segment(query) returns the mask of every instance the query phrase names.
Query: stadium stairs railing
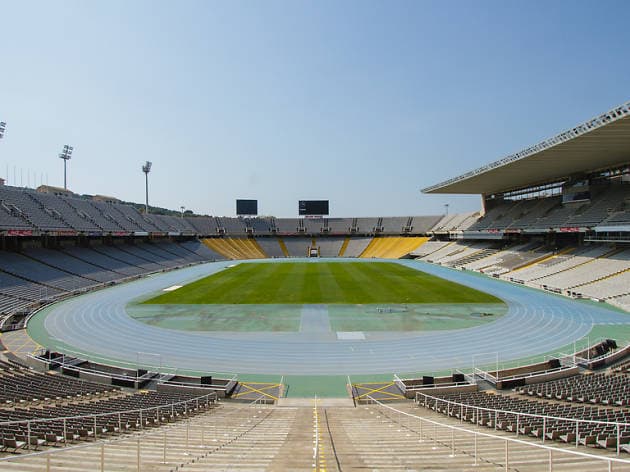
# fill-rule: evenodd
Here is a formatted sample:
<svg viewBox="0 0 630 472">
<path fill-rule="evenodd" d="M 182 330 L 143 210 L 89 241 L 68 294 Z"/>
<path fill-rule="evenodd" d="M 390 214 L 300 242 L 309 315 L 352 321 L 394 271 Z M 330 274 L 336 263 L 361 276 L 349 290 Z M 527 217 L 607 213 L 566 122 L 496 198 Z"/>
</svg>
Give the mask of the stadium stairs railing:
<svg viewBox="0 0 630 472">
<path fill-rule="evenodd" d="M 46 350 L 42 348 L 37 352 L 27 355 L 27 363 L 32 366 L 38 363 L 45 364 L 53 368 L 58 368 L 62 371 L 69 370 L 77 372 L 81 378 L 80 373 L 89 375 L 92 382 L 96 378 L 101 377 L 105 384 L 107 379 L 134 380 L 139 381 L 137 369 L 143 369 L 158 374 L 158 384 L 165 383 L 187 387 L 194 386 L 181 382 L 172 382 L 162 380 L 165 374 L 177 376 L 180 369 L 176 367 L 171 367 L 161 364 L 155 365 L 138 362 L 134 363 L 106 358 L 71 350 L 61 353 L 61 357 L 52 359 L 44 357 Z M 221 372 L 203 372 L 203 374 L 222 381 L 220 384 L 209 384 L 204 387 L 224 390 L 229 393 L 238 380 L 238 374 Z M 72 362 L 78 360 L 113 368 L 130 369 L 136 371 L 136 376 L 131 378 L 127 375 L 114 373 L 110 370 L 87 369 L 76 365 Z M 66 356 L 70 357 L 70 361 L 66 362 Z"/>
<path fill-rule="evenodd" d="M 575 459 L 581 458 L 600 462 L 603 466 L 607 464 L 609 472 L 613 470 L 613 465 L 630 465 L 630 460 L 593 454 L 572 449 L 559 448 L 536 442 L 502 436 L 490 433 L 468 429 L 460 426 L 450 425 L 402 411 L 368 396 L 371 404 L 375 404 L 389 412 L 392 416 L 393 421 L 397 422 L 400 426 L 417 433 L 423 441 L 426 438 L 435 442 L 436 447 L 439 443 L 450 446 L 450 457 L 454 457 L 456 452 L 462 452 L 471 456 L 474 460 L 474 466 L 478 466 L 483 459 L 478 443 L 478 439 L 486 439 L 495 440 L 497 444 L 504 444 L 504 452 L 503 465 L 506 471 L 510 469 L 510 445 L 519 445 L 524 446 L 532 451 L 539 450 L 548 451 L 548 470 L 554 470 L 554 461 L 563 462 L 562 457 L 571 456 Z M 458 441 L 456 448 L 455 433 L 466 436 L 473 436 L 469 451 L 462 450 L 462 441 Z"/>
<path fill-rule="evenodd" d="M 498 431 L 497 420 L 500 416 L 510 416 L 516 419 L 515 436 L 523 435 L 519 432 L 520 420 L 523 418 L 534 418 L 542 421 L 542 432 L 541 439 L 543 444 L 545 443 L 547 430 L 547 421 L 560 421 L 570 424 L 575 424 L 575 447 L 579 446 L 579 439 L 580 425 L 587 425 L 610 426 L 616 429 L 616 452 L 618 456 L 620 452 L 620 440 L 622 428 L 630 427 L 630 423 L 601 421 L 595 420 L 588 420 L 576 418 L 559 417 L 548 415 L 544 415 L 481 407 L 476 406 L 432 396 L 421 392 L 417 392 L 415 402 L 420 405 L 426 408 L 433 409 L 428 403 L 431 401 L 435 402 L 435 410 L 441 409 L 446 411 L 446 415 L 450 417 L 457 410 L 459 410 L 459 417 L 462 422 L 465 415 L 471 411 L 474 413 L 472 422 L 476 423 L 482 411 L 494 416 L 494 429 Z"/>
<path fill-rule="evenodd" d="M 14 420 L 0 422 L 0 429 L 15 429 L 21 426 L 26 428 L 24 449 L 28 449 L 33 445 L 38 446 L 32 441 L 36 436 L 35 430 L 39 424 L 44 425 L 48 430 L 63 432 L 63 436 L 58 442 L 65 444 L 68 440 L 70 430 L 77 429 L 74 425 L 78 422 L 91 425 L 94 440 L 99 438 L 99 423 L 102 424 L 108 420 L 108 424 L 115 424 L 119 430 L 110 432 L 101 432 L 100 436 L 107 436 L 112 434 L 121 434 L 127 432 L 123 425 L 129 415 L 138 415 L 139 421 L 139 430 L 147 429 L 151 426 L 162 424 L 162 415 L 170 414 L 170 419 L 175 420 L 175 409 L 184 408 L 183 416 L 188 418 L 188 411 L 198 411 L 200 407 L 207 408 L 211 404 L 215 404 L 217 400 L 217 394 L 213 392 L 208 394 L 190 399 L 147 408 L 123 410 L 114 412 L 100 413 L 85 415 L 45 418 L 40 418 L 25 420 Z M 152 425 L 144 424 L 147 420 L 152 420 Z M 10 458 L 0 458 L 1 462 Z"/>
<path fill-rule="evenodd" d="M 147 428 L 128 434 L 123 434 L 82 444 L 75 444 L 65 447 L 12 455 L 0 458 L 0 468 L 3 463 L 9 462 L 22 464 L 30 470 L 35 465 L 41 466 L 41 470 L 53 470 L 53 460 L 57 459 L 65 464 L 80 461 L 81 467 L 90 470 L 103 472 L 120 470 L 122 459 L 127 461 L 129 470 L 155 470 L 151 464 L 159 463 L 171 470 L 176 470 L 180 467 L 200 460 L 243 436 L 243 432 L 219 423 L 208 424 L 204 422 L 193 423 L 189 417 L 185 420 L 156 428 Z M 249 406 L 233 408 L 230 415 L 236 410 L 245 411 L 252 423 L 248 430 L 255 428 L 266 419 L 266 415 L 260 416 L 262 405 L 253 403 Z M 83 454 L 73 456 L 74 451 L 93 451 L 88 458 Z M 111 463 L 111 451 L 118 457 Z M 233 463 L 234 470 L 238 469 L 238 463 Z M 173 439 L 177 444 L 177 448 L 173 449 Z M 189 404 L 200 399 L 187 400 Z M 121 457 L 121 446 L 124 451 Z"/>
</svg>

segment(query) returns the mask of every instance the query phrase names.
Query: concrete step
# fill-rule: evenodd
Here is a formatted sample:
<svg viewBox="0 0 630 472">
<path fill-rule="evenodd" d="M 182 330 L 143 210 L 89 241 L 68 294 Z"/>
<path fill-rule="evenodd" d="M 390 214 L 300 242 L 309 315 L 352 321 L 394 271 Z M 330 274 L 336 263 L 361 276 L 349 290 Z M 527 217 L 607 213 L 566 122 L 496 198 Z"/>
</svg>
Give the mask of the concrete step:
<svg viewBox="0 0 630 472">
<path fill-rule="evenodd" d="M 379 405 L 364 405 L 357 407 L 322 406 L 296 407 L 225 405 L 185 421 L 91 444 L 85 447 L 60 449 L 53 454 L 28 457 L 15 456 L 14 460 L 0 463 L 0 471 L 32 472 L 50 470 L 57 472 L 108 471 L 232 471 L 385 471 L 395 470 L 486 471 L 505 470 L 506 453 L 510 471 L 536 472 L 549 469 L 549 451 L 531 445 L 537 439 L 525 437 L 523 443 L 507 442 L 505 438 L 515 436 L 500 431 L 496 432 L 496 437 L 474 436 L 473 431 L 495 434 L 492 430 L 461 422 L 407 402 L 396 404 L 396 408 L 422 418 L 439 421 L 440 425 L 434 426 L 415 418 L 411 418 Z M 552 454 L 553 471 L 581 472 L 609 469 L 607 463 L 566 453 L 576 447 L 551 443 L 561 450 Z M 576 450 L 604 457 L 614 457 L 610 452 L 581 447 Z M 628 464 L 614 464 L 613 471 L 630 471 Z M 444 424 L 460 426 L 465 431 L 453 431 Z M 315 443 L 319 446 L 317 457 L 313 455 Z"/>
</svg>

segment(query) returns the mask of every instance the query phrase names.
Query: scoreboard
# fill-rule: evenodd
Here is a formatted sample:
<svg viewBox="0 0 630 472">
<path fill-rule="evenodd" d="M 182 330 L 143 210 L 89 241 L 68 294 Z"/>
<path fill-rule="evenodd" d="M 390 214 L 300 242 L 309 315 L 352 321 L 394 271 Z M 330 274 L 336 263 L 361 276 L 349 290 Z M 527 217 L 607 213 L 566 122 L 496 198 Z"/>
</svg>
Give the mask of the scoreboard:
<svg viewBox="0 0 630 472">
<path fill-rule="evenodd" d="M 318 216 L 329 215 L 329 200 L 300 200 L 298 205 L 299 215 L 304 216 Z"/>
<path fill-rule="evenodd" d="M 236 199 L 236 214 L 240 216 L 241 215 L 258 215 L 258 201 L 256 200 Z"/>
</svg>

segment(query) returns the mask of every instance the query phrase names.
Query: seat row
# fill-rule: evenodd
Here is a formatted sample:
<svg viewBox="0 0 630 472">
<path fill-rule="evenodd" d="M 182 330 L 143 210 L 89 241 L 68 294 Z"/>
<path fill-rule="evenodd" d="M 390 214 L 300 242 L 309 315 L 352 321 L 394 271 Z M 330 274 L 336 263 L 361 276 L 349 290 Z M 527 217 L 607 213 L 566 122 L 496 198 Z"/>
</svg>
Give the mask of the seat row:
<svg viewBox="0 0 630 472">
<path fill-rule="evenodd" d="M 68 445 L 81 441 L 95 440 L 104 436 L 114 435 L 157 426 L 191 416 L 213 407 L 217 396 L 208 395 L 199 399 L 193 394 L 168 394 L 152 392 L 140 393 L 88 403 L 71 404 L 59 406 L 45 406 L 40 409 L 15 408 L 14 410 L 0 410 L 0 438 L 4 450 L 15 452 L 19 449 L 36 449 L 40 446 L 59 446 Z"/>
<path fill-rule="evenodd" d="M 545 440 L 553 440 L 571 444 L 607 448 L 618 448 L 630 452 L 630 411 L 610 408 L 601 408 L 523 399 L 507 395 L 473 392 L 431 396 L 419 395 L 416 400 L 419 405 L 443 414 L 486 427 L 511 432 L 520 435 L 532 436 Z"/>
<path fill-rule="evenodd" d="M 564 401 L 582 403 L 598 404 L 614 406 L 630 406 L 630 378 L 627 374 L 611 375 L 599 373 L 585 374 L 547 382 L 518 387 L 514 390 L 520 394 Z"/>
</svg>

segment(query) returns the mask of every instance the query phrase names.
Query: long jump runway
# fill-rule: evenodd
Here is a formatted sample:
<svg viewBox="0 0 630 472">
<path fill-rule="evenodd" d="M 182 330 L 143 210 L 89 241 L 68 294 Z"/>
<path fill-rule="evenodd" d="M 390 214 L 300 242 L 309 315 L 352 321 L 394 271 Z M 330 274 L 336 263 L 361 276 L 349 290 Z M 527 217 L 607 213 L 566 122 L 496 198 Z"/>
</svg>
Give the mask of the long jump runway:
<svg viewBox="0 0 630 472">
<path fill-rule="evenodd" d="M 385 335 L 372 339 L 337 339 L 333 336 L 323 336 L 315 330 L 292 333 L 198 333 L 153 327 L 133 319 L 126 314 L 125 307 L 131 301 L 139 297 L 177 284 L 181 285 L 224 269 L 233 262 L 210 263 L 152 276 L 129 283 L 90 293 L 56 304 L 42 312 L 47 337 L 32 333 L 38 342 L 52 348 L 109 359 L 134 363 L 143 356 L 153 356 L 154 366 L 159 353 L 161 365 L 181 369 L 208 372 L 229 372 L 245 374 L 308 375 L 348 375 L 417 372 L 435 372 L 456 367 L 470 367 L 475 356 L 477 364 L 490 363 L 498 352 L 500 362 L 541 354 L 567 345 L 587 335 L 595 324 L 630 324 L 630 316 L 619 312 L 474 274 L 410 260 L 401 260 L 396 262 L 497 296 L 508 304 L 508 313 L 496 321 L 466 329 Z"/>
</svg>

